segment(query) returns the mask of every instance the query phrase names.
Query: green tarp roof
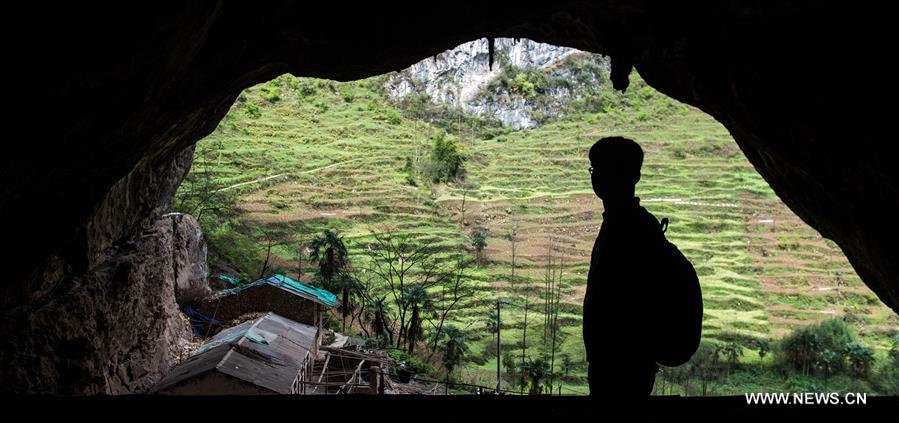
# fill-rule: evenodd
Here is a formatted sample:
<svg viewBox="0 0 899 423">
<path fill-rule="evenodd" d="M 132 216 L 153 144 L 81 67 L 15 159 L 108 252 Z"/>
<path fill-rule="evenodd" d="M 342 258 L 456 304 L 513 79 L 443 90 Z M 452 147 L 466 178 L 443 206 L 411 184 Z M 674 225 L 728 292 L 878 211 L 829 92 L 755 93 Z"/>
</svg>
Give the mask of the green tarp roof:
<svg viewBox="0 0 899 423">
<path fill-rule="evenodd" d="M 278 274 L 269 277 L 260 279 L 246 285 L 222 291 L 217 294 L 217 296 L 235 294 L 245 289 L 266 284 L 281 288 L 295 294 L 329 307 L 335 307 L 337 303 L 336 295 L 324 289 L 318 288 L 310 285 L 290 278 L 284 275 Z"/>
</svg>

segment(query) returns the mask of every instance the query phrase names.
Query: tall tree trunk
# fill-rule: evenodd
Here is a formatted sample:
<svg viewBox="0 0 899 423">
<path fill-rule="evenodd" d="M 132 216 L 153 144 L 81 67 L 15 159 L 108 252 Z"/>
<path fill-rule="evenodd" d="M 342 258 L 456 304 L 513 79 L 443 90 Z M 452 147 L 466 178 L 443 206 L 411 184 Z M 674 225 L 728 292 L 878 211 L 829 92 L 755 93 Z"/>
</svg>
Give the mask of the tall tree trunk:
<svg viewBox="0 0 899 423">
<path fill-rule="evenodd" d="M 409 330 L 407 334 L 408 344 L 408 352 L 411 356 L 414 352 L 415 343 L 417 335 L 420 331 L 419 313 L 419 309 L 417 306 L 413 306 L 412 315 L 410 321 Z"/>
</svg>

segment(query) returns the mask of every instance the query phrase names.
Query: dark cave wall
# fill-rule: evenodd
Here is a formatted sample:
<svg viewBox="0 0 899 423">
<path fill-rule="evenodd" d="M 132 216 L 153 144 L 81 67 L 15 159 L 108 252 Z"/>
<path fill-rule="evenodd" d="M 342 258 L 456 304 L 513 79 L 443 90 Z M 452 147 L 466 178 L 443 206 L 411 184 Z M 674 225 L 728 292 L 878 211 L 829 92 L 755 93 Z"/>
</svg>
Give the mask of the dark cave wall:
<svg viewBox="0 0 899 423">
<path fill-rule="evenodd" d="M 12 263 L 4 285 L 2 335 L 7 341 L 0 358 L 3 391 L 86 393 L 139 391 L 154 375 L 123 371 L 130 360 L 158 370 L 171 360 L 176 340 L 181 329 L 171 317 L 175 304 L 167 290 L 168 279 L 152 276 L 169 265 L 150 252 L 165 253 L 165 229 L 157 225 L 186 169 L 183 152 L 214 129 L 242 89 L 284 73 L 348 80 L 394 71 L 466 41 L 485 36 L 523 37 L 612 55 L 615 85 L 624 86 L 632 64 L 654 88 L 710 113 L 731 131 L 744 153 L 792 210 L 844 250 L 858 273 L 886 304 L 899 312 L 899 258 L 892 244 L 899 238 L 899 226 L 891 225 L 889 213 L 899 205 L 899 179 L 885 131 L 890 118 L 876 100 L 895 91 L 878 59 L 891 49 L 876 4 L 854 3 L 854 9 L 819 3 L 588 1 L 459 3 L 430 12 L 419 4 L 343 6 L 289 1 L 265 3 L 209 1 L 142 5 L 62 5 L 19 11 L 30 27 L 9 53 L 25 65 L 8 79 L 30 82 L 12 85 L 10 96 L 24 100 L 23 110 L 33 112 L 15 123 L 29 135 L 3 156 L 0 219 L 10 227 L 6 242 L 16 246 L 5 259 Z M 847 22 L 868 22 L 864 30 L 847 30 Z"/>
<path fill-rule="evenodd" d="M 78 273 L 64 256 L 54 255 L 28 277 L 19 294 L 27 297 L 27 301 L 4 310 L 2 329 L 4 343 L 0 352 L 0 376 L 3 392 L 33 392 L 67 394 L 118 394 L 142 391 L 152 386 L 185 352 L 186 343 L 190 338 L 190 326 L 178 309 L 176 298 L 179 273 L 187 273 L 198 264 L 205 265 L 205 257 L 199 258 L 185 245 L 198 245 L 198 225 L 189 225 L 192 219 L 183 215 L 165 216 L 171 198 L 190 167 L 194 149 L 190 146 L 168 162 L 159 165 L 149 162 L 142 163 L 111 188 L 86 226 L 85 258 L 89 269 Z"/>
<path fill-rule="evenodd" d="M 636 67 L 649 84 L 681 101 L 692 104 L 710 114 L 727 127 L 746 156 L 782 200 L 807 223 L 840 246 L 859 275 L 884 303 L 899 313 L 899 250 L 895 243 L 899 230 L 890 223 L 892 210 L 899 206 L 899 169 L 891 163 L 889 117 L 882 101 L 896 92 L 890 81 L 885 83 L 877 60 L 887 36 L 871 8 L 846 9 L 824 4 L 783 3 L 752 8 L 721 4 L 720 10 L 731 18 L 713 26 L 657 18 L 634 52 Z"/>
</svg>

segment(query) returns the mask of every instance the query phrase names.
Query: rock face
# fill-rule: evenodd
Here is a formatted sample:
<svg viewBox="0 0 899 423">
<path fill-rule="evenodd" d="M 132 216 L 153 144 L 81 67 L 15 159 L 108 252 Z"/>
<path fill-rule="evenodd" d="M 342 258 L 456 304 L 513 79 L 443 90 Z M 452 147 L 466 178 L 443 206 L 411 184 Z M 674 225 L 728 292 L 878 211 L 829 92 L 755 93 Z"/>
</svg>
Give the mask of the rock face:
<svg viewBox="0 0 899 423">
<path fill-rule="evenodd" d="M 172 263 L 176 303 L 181 306 L 198 301 L 212 294 L 208 281 L 207 246 L 202 234 L 199 224 L 193 216 L 179 213 L 170 213 L 163 216 L 162 223 L 167 219 L 172 223 L 171 233 L 172 251 L 173 249 Z"/>
<path fill-rule="evenodd" d="M 206 295 L 209 291 L 206 280 L 206 248 L 196 220 L 188 215 L 162 215 L 174 191 L 189 169 L 194 148 L 188 148 L 168 164 L 154 169 L 141 166 L 114 186 L 88 224 L 88 271 L 73 275 L 73 265 L 58 256 L 49 257 L 46 267 L 31 275 L 28 302 L 5 311 L 3 323 L 4 343 L 2 353 L 3 391 L 24 392 L 52 392 L 64 394 L 112 394 L 140 392 L 152 386 L 183 355 L 191 336 L 190 327 L 175 301 L 189 301 Z M 123 207 L 147 216 L 131 226 L 122 212 Z M 150 185 L 157 189 L 136 189 Z"/>
<path fill-rule="evenodd" d="M 519 70 L 544 70 L 558 63 L 578 50 L 521 39 L 501 38 L 494 40 L 494 63 L 490 63 L 489 39 L 483 38 L 459 46 L 421 61 L 391 76 L 384 85 L 390 99 L 397 101 L 411 94 L 426 93 L 432 101 L 454 108 L 461 108 L 464 113 L 498 120 L 505 126 L 515 129 L 532 128 L 539 124 L 532 114 L 538 106 L 524 97 L 511 95 L 507 90 L 497 99 L 484 97 L 484 92 L 502 73 L 504 67 Z M 565 101 L 571 94 L 559 92 L 553 97 Z"/>
<path fill-rule="evenodd" d="M 841 247 L 865 283 L 893 310 L 899 311 L 899 226 L 892 224 L 892 211 L 899 209 L 899 169 L 891 152 L 892 116 L 879 104 L 897 96 L 888 61 L 892 50 L 888 6 L 877 3 L 850 8 L 839 2 L 652 2 L 636 0 L 584 1 L 546 1 L 525 5 L 518 1 L 460 2 L 433 12 L 421 7 L 388 7 L 370 2 L 352 5 L 282 1 L 259 4 L 248 2 L 200 2 L 32 6 L 9 15 L 39 18 L 11 37 L 8 96 L 20 100 L 10 126 L 24 132 L 1 156 L 0 221 L 9 227 L 4 239 L 8 246 L 2 302 L 0 377 L 4 391 L 60 393 L 122 392 L 140 390 L 168 360 L 185 325 L 176 322 L 171 255 L 156 225 L 173 195 L 179 159 L 190 146 L 213 130 L 242 89 L 284 73 L 348 80 L 399 70 L 460 44 L 483 37 L 519 37 L 611 56 L 611 80 L 622 90 L 633 66 L 653 88 L 702 109 L 724 124 L 757 170 L 795 213 Z M 864 27 L 844 31 L 847 22 L 865 22 Z"/>
</svg>

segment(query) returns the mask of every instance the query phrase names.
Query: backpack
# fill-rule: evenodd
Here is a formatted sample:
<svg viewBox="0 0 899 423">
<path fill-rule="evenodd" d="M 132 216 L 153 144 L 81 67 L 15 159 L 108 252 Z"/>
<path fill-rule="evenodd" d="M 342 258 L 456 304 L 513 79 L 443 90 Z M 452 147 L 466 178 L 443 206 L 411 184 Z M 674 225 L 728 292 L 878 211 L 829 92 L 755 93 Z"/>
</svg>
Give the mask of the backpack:
<svg viewBox="0 0 899 423">
<path fill-rule="evenodd" d="M 693 266 L 674 244 L 665 237 L 668 225 L 668 218 L 663 218 L 660 223 L 661 237 L 661 252 L 657 269 L 661 282 L 657 298 L 656 309 L 657 334 L 655 340 L 658 344 L 655 350 L 655 361 L 665 366 L 677 366 L 687 362 L 698 348 L 701 336 L 703 309 L 701 290 L 696 272 Z"/>
</svg>

